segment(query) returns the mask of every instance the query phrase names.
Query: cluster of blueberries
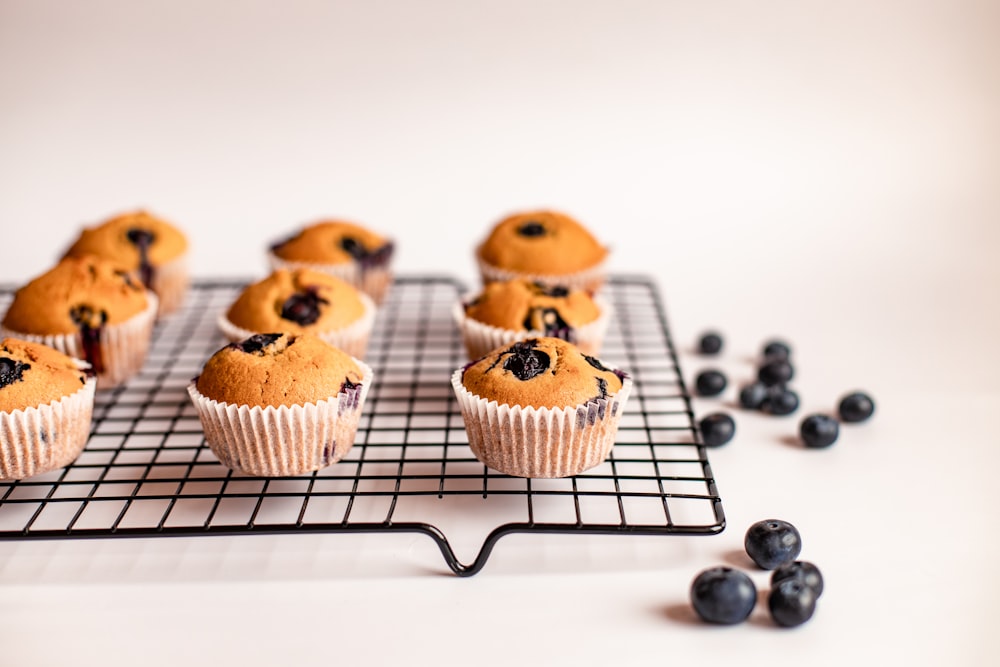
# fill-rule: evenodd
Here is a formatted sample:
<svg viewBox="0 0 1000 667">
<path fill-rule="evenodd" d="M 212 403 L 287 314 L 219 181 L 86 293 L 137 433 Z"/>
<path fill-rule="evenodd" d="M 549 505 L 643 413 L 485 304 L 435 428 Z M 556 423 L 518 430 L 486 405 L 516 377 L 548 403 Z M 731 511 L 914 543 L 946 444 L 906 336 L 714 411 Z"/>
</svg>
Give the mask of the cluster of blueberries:
<svg viewBox="0 0 1000 667">
<path fill-rule="evenodd" d="M 757 369 L 757 379 L 741 388 L 739 395 L 739 406 L 749 410 L 756 410 L 773 415 L 782 416 L 794 413 L 799 407 L 799 395 L 787 384 L 793 379 L 795 371 L 791 361 L 791 347 L 782 340 L 770 340 L 762 348 L 762 360 Z M 813 448 L 829 447 L 839 437 L 839 421 L 830 414 L 817 413 L 806 416 L 800 423 L 799 433 L 804 445 Z M 698 423 L 704 444 L 714 447 L 728 443 L 735 434 L 735 423 L 731 416 L 721 411 L 704 416 Z M 854 391 L 843 396 L 839 402 L 837 412 L 840 421 L 847 423 L 863 422 L 873 415 L 875 403 L 866 392 Z M 728 379 L 722 371 L 715 369 L 705 369 L 695 377 L 695 391 L 700 396 L 708 397 L 720 395 L 728 385 Z M 721 351 L 724 341 L 718 332 L 710 331 L 699 337 L 698 350 L 701 355 L 714 356 Z"/>
<path fill-rule="evenodd" d="M 746 532 L 744 544 L 747 553 L 760 569 L 773 570 L 770 581 L 771 587 L 767 597 L 769 612 L 775 623 L 784 627 L 794 627 L 806 622 L 813 616 L 817 602 L 823 590 L 823 580 L 820 570 L 809 561 L 797 560 L 802 548 L 801 536 L 795 526 L 784 520 L 768 519 L 754 523 Z M 702 571 L 695 578 L 690 589 L 691 604 L 700 618 L 706 622 L 729 625 L 740 623 L 748 618 L 757 602 L 757 590 L 752 580 L 745 572 L 726 566 L 716 566 Z"/>
</svg>

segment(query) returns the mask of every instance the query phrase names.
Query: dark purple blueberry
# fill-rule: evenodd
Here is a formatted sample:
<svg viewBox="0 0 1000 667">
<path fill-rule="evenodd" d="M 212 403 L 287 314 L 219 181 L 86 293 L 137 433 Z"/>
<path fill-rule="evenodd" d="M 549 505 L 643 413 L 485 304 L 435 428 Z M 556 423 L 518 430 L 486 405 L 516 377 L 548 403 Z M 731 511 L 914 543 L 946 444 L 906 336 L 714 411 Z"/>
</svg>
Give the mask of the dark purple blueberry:
<svg viewBox="0 0 1000 667">
<path fill-rule="evenodd" d="M 718 412 L 707 415 L 699 421 L 699 428 L 703 441 L 706 446 L 715 447 L 723 445 L 731 441 L 735 433 L 735 423 L 732 417 L 726 413 Z"/>
<path fill-rule="evenodd" d="M 746 552 L 759 567 L 766 570 L 772 570 L 784 563 L 794 561 L 801 551 L 802 545 L 801 537 L 797 529 L 789 522 L 776 519 L 767 519 L 755 523 L 746 531 L 744 543 Z"/>
<path fill-rule="evenodd" d="M 360 260 L 368 256 L 368 250 L 357 239 L 347 236 L 343 236 L 340 241 L 340 247 L 352 257 L 356 260 Z"/>
<path fill-rule="evenodd" d="M 838 412 L 841 420 L 848 423 L 855 423 L 865 421 L 871 417 L 874 411 L 874 404 L 872 398 L 867 394 L 863 392 L 857 391 L 844 396 L 841 400 L 838 407 Z"/>
<path fill-rule="evenodd" d="M 320 304 L 329 304 L 328 300 L 321 298 L 313 288 L 292 294 L 283 304 L 281 314 L 282 318 L 304 326 L 313 324 L 320 318 Z"/>
<path fill-rule="evenodd" d="M 812 414 L 802 420 L 799 428 L 801 437 L 805 445 L 812 448 L 822 448 L 830 446 L 837 440 L 839 433 L 839 423 L 833 418 L 824 414 Z"/>
<path fill-rule="evenodd" d="M 562 317 L 558 310 L 554 308 L 549 308 L 537 307 L 530 310 L 522 324 L 525 329 L 530 330 L 541 331 L 547 336 L 551 336 L 563 338 L 569 335 L 571 327 Z"/>
<path fill-rule="evenodd" d="M 721 371 L 712 369 L 702 371 L 696 376 L 695 383 L 695 387 L 698 394 L 705 397 L 719 395 L 726 387 L 728 383 L 727 377 Z"/>
<path fill-rule="evenodd" d="M 746 573 L 726 566 L 718 566 L 704 570 L 693 580 L 690 590 L 690 598 L 693 608 L 702 620 L 712 623 L 730 625 L 742 622 L 748 618 L 756 603 L 757 593 L 755 585 Z"/>
<path fill-rule="evenodd" d="M 760 410 L 768 414 L 778 416 L 785 416 L 793 413 L 798 409 L 800 401 L 797 393 L 783 386 L 778 385 L 773 387 L 768 388 L 767 395 L 760 406 Z"/>
<path fill-rule="evenodd" d="M 127 238 L 138 250 L 140 259 L 139 264 L 139 272 L 140 280 L 147 286 L 151 284 L 152 278 L 152 267 L 148 257 L 150 247 L 156 238 L 152 231 L 142 228 L 130 228 L 126 233 Z"/>
<path fill-rule="evenodd" d="M 540 223 L 536 221 L 530 221 L 523 224 L 517 229 L 517 233 L 522 236 L 532 238 L 546 235 L 546 228 Z"/>
<path fill-rule="evenodd" d="M 535 340 L 517 342 L 503 354 L 507 355 L 502 367 L 511 373 L 521 381 L 527 381 L 543 373 L 549 368 L 551 361 L 548 354 L 535 348 Z"/>
<path fill-rule="evenodd" d="M 794 627 L 802 624 L 809 620 L 814 614 L 818 595 L 814 590 L 802 581 L 795 579 L 785 579 L 772 588 L 768 596 L 768 605 L 771 617 L 779 625 L 785 627 Z"/>
<path fill-rule="evenodd" d="M 740 404 L 743 408 L 754 410 L 759 409 L 766 398 L 768 394 L 768 389 L 762 382 L 756 381 L 746 385 L 740 390 L 739 397 Z"/>
<path fill-rule="evenodd" d="M 78 304 L 70 308 L 70 317 L 77 326 L 80 333 L 82 350 L 84 359 L 89 363 L 95 374 L 102 374 L 105 370 L 103 359 L 103 347 L 101 343 L 105 324 L 107 320 L 107 312 L 102 309 L 95 309 L 87 304 Z"/>
<path fill-rule="evenodd" d="M 284 334 L 278 333 L 263 333 L 253 335 L 238 343 L 234 343 L 233 347 L 245 353 L 259 353 L 279 339 Z"/>
<path fill-rule="evenodd" d="M 542 283 L 534 282 L 533 286 L 538 294 L 554 298 L 563 298 L 568 296 L 569 292 L 568 288 L 561 286 L 550 286 Z"/>
<path fill-rule="evenodd" d="M 763 347 L 762 351 L 765 359 L 781 359 L 786 360 L 790 358 L 791 354 L 791 348 L 786 342 L 776 339 L 771 339 Z"/>
<path fill-rule="evenodd" d="M 601 361 L 595 357 L 589 355 L 583 354 L 584 359 L 588 362 L 591 366 L 600 371 L 609 372 L 617 372 L 603 365 Z"/>
<path fill-rule="evenodd" d="M 32 365 L 6 357 L 0 357 L 0 389 L 11 384 L 22 380 L 23 373 L 31 368 Z"/>
<path fill-rule="evenodd" d="M 773 570 L 771 581 L 772 588 L 786 579 L 797 579 L 812 588 L 817 598 L 821 596 L 824 586 L 823 578 L 819 569 L 811 562 L 799 560 L 784 563 Z"/>
<path fill-rule="evenodd" d="M 70 316 L 74 323 L 80 328 L 98 329 L 107 323 L 107 312 L 102 309 L 96 309 L 87 304 L 78 304 L 70 308 Z"/>
<path fill-rule="evenodd" d="M 703 334 L 700 338 L 698 344 L 698 350 L 700 354 L 707 355 L 715 355 L 719 353 L 723 346 L 723 340 L 720 334 L 714 331 L 710 331 Z"/>
<path fill-rule="evenodd" d="M 771 359 L 762 364 L 758 370 L 758 380 L 768 386 L 772 386 L 784 384 L 791 380 L 794 376 L 794 369 L 790 362 L 784 359 Z"/>
<path fill-rule="evenodd" d="M 386 264 L 392 256 L 394 247 L 391 242 L 373 250 L 369 250 L 363 244 L 353 237 L 347 236 L 343 236 L 339 243 L 340 247 L 364 267 L 367 267 Z"/>
</svg>

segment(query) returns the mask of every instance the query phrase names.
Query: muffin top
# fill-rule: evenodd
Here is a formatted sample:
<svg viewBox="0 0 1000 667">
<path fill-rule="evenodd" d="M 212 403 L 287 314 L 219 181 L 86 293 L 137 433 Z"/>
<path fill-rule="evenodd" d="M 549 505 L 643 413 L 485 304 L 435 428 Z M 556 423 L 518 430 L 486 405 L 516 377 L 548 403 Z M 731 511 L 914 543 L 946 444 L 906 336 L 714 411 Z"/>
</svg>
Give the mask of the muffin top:
<svg viewBox="0 0 1000 667">
<path fill-rule="evenodd" d="M 365 305 L 357 288 L 341 279 L 322 272 L 306 269 L 277 269 L 265 278 L 246 287 L 229 307 L 226 316 L 232 324 L 244 329 L 257 332 L 273 332 L 282 331 L 294 333 L 337 331 L 357 321 L 365 314 Z"/>
<path fill-rule="evenodd" d="M 576 406 L 615 394 L 623 385 L 624 372 L 605 367 L 598 359 L 581 353 L 575 345 L 557 338 L 543 337 L 523 340 L 496 349 L 464 368 L 461 381 L 467 390 L 480 397 L 500 404 L 556 408 Z"/>
<path fill-rule="evenodd" d="M 295 235 L 271 246 L 271 251 L 282 260 L 318 264 L 342 264 L 357 262 L 363 265 L 381 265 L 388 262 L 393 252 L 393 243 L 386 238 L 357 224 L 341 220 L 323 220 L 304 227 Z"/>
<path fill-rule="evenodd" d="M 178 258 L 187 251 L 188 243 L 185 235 L 171 223 L 144 210 L 137 210 L 112 217 L 94 226 L 85 228 L 66 252 L 65 256 L 95 255 L 112 260 L 125 269 L 139 271 L 145 266 L 157 267 Z"/>
<path fill-rule="evenodd" d="M 539 210 L 520 213 L 507 217 L 495 225 L 478 249 L 478 257 L 488 264 L 501 269 L 538 275 L 567 275 L 593 268 L 606 259 L 609 251 L 597 241 L 593 235 L 576 220 L 562 213 L 548 210 Z"/>
<path fill-rule="evenodd" d="M 343 391 L 359 386 L 363 377 L 363 371 L 351 356 L 311 334 L 264 333 L 252 336 L 240 342 L 227 345 L 211 356 L 195 381 L 197 390 L 209 399 L 232 404 L 267 407 L 300 405 L 331 399 Z"/>
<path fill-rule="evenodd" d="M 5 412 L 48 404 L 78 391 L 86 383 L 87 373 L 79 367 L 74 359 L 52 348 L 41 344 L 8 337 L 0 341 L 0 410 Z"/>
<path fill-rule="evenodd" d="M 63 259 L 47 272 L 35 278 L 17 290 L 3 320 L 3 326 L 13 331 L 39 335 L 75 333 L 85 326 L 94 329 L 123 322 L 145 310 L 149 306 L 146 290 L 134 275 L 120 268 L 113 262 L 90 255 Z"/>
<path fill-rule="evenodd" d="M 555 336 L 597 320 L 601 310 L 587 291 L 557 286 L 551 287 L 526 279 L 493 282 L 486 285 L 481 292 L 465 305 L 465 312 L 468 317 L 482 323 L 503 329 L 518 331 L 539 331 L 548 336 Z"/>
</svg>

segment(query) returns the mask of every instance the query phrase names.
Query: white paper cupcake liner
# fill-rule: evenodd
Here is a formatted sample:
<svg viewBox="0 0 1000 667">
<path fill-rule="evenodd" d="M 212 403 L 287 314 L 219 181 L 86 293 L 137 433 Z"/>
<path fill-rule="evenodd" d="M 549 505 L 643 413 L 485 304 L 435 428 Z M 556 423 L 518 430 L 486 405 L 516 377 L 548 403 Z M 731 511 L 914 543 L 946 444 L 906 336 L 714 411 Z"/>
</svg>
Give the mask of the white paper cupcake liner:
<svg viewBox="0 0 1000 667">
<path fill-rule="evenodd" d="M 91 362 L 96 373 L 98 389 L 109 389 L 120 385 L 137 373 L 145 363 L 158 310 L 158 296 L 147 288 L 147 309 L 123 322 L 102 327 L 99 343 L 100 366 L 87 358 L 81 333 L 40 335 L 0 328 L 0 334 L 46 345 L 77 359 Z"/>
<path fill-rule="evenodd" d="M 476 261 L 479 268 L 481 279 L 484 284 L 520 278 L 531 280 L 550 287 L 560 286 L 585 290 L 591 294 L 597 294 L 607 281 L 607 264 L 606 260 L 586 270 L 570 274 L 561 275 L 537 274 L 507 270 L 492 265 L 484 261 L 477 249 L 476 256 Z"/>
<path fill-rule="evenodd" d="M 568 408 L 542 408 L 502 405 L 470 393 L 462 383 L 463 368 L 452 374 L 452 383 L 464 420 L 470 447 L 477 459 L 489 467 L 512 476 L 532 478 L 556 478 L 572 476 L 601 464 L 610 453 L 614 445 L 621 416 L 632 386 L 632 379 L 626 376 L 621 389 L 611 397 Z"/>
<path fill-rule="evenodd" d="M 232 404 L 211 399 L 201 394 L 193 381 L 187 388 L 201 421 L 206 442 L 223 465 L 235 471 L 254 476 L 291 476 L 303 474 L 326 467 L 342 459 L 353 446 L 364 402 L 373 380 L 373 370 L 359 360 L 355 359 L 364 374 L 359 387 L 318 402 L 294 406 L 264 407 Z"/>
<path fill-rule="evenodd" d="M 480 322 L 467 316 L 465 305 L 473 295 L 467 294 L 453 305 L 453 318 L 461 333 L 469 359 L 478 359 L 494 349 L 503 345 L 508 345 L 519 340 L 549 336 L 559 338 L 575 344 L 583 353 L 592 356 L 599 356 L 611 317 L 612 309 L 610 302 L 596 295 L 594 300 L 599 310 L 599 317 L 591 322 L 567 331 L 547 334 L 538 330 L 520 331 L 500 328 Z"/>
<path fill-rule="evenodd" d="M 354 357 L 363 359 L 366 355 L 369 341 L 377 313 L 377 308 L 373 299 L 363 292 L 358 292 L 364 307 L 363 315 L 355 322 L 348 326 L 338 330 L 330 331 L 309 331 L 314 335 Z M 261 333 L 275 333 L 271 331 L 252 331 L 233 324 L 227 317 L 225 311 L 217 317 L 217 325 L 224 336 L 231 342 L 239 342 L 253 335 Z"/>
<path fill-rule="evenodd" d="M 68 465 L 78 457 L 84 448 L 89 437 L 96 385 L 96 378 L 90 377 L 79 390 L 59 400 L 40 406 L 0 413 L 0 479 L 8 480 L 23 479 Z"/>
<path fill-rule="evenodd" d="M 154 268 L 150 288 L 157 294 L 159 301 L 157 317 L 163 317 L 176 311 L 183 303 L 188 291 L 190 278 L 186 252 L 181 257 Z"/>
<path fill-rule="evenodd" d="M 274 254 L 273 251 L 268 251 L 267 256 L 270 270 L 285 269 L 289 270 L 302 269 L 307 269 L 329 274 L 344 280 L 372 298 L 376 305 L 382 305 L 393 282 L 394 274 L 389 264 L 382 265 L 364 266 L 357 262 L 349 262 L 338 264 L 326 264 L 292 261 L 283 259 Z"/>
</svg>

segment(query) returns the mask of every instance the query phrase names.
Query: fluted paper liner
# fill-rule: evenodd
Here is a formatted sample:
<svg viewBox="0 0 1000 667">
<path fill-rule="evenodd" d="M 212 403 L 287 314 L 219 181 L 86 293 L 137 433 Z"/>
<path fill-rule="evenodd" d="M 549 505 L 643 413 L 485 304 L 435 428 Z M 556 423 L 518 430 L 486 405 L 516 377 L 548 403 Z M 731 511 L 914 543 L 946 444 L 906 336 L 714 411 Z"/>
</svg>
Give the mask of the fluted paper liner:
<svg viewBox="0 0 1000 667">
<path fill-rule="evenodd" d="M 74 393 L 50 403 L 7 412 L 0 412 L 0 479 L 8 480 L 23 479 L 65 466 L 73 462 L 83 450 L 89 437 L 96 385 L 96 378 L 90 376 L 82 387 Z"/>
<path fill-rule="evenodd" d="M 606 399 L 598 399 L 579 406 L 563 408 L 537 408 L 530 406 L 512 406 L 485 399 L 468 391 L 462 383 L 463 369 L 457 369 L 452 376 L 452 383 L 464 420 L 470 448 L 479 461 L 491 468 L 512 476 L 532 478 L 556 478 L 572 476 L 601 464 L 610 453 L 614 445 L 621 416 L 631 389 L 632 379 L 625 376 L 622 389 Z"/>
<path fill-rule="evenodd" d="M 575 344 L 580 351 L 591 356 L 599 356 L 612 312 L 611 303 L 598 296 L 593 297 L 599 309 L 599 317 L 590 323 L 561 332 L 547 333 L 535 330 L 519 331 L 501 328 L 480 322 L 466 315 L 465 304 L 472 295 L 468 294 L 453 305 L 453 318 L 462 335 L 469 359 L 477 359 L 498 347 L 530 338 L 547 337 L 556 337 Z"/>
<path fill-rule="evenodd" d="M 572 289 L 582 289 L 592 294 L 598 293 L 607 280 L 607 261 L 605 260 L 588 269 L 574 273 L 565 275 L 537 274 L 507 270 L 492 265 L 485 261 L 478 250 L 475 254 L 482 282 L 486 284 L 493 282 L 507 281 L 512 279 L 523 278 L 551 287 L 561 286 Z"/>
<path fill-rule="evenodd" d="M 366 355 L 368 343 L 373 329 L 377 312 L 377 308 L 372 298 L 359 290 L 359 296 L 362 301 L 364 309 L 362 316 L 355 322 L 341 329 L 329 331 L 308 331 L 313 335 L 340 349 L 353 357 L 364 359 Z M 261 333 L 275 333 L 271 331 L 252 331 L 233 324 L 227 317 L 225 311 L 218 318 L 217 323 L 220 330 L 227 339 L 232 342 L 239 342 L 253 335 Z"/>
<path fill-rule="evenodd" d="M 153 268 L 150 288 L 157 294 L 159 301 L 157 317 L 163 317 L 176 311 L 182 304 L 186 296 L 190 282 L 189 270 L 186 253 L 176 259 Z"/>
<path fill-rule="evenodd" d="M 355 358 L 364 375 L 360 386 L 314 403 L 290 406 L 258 406 L 238 405 L 210 399 L 199 392 L 193 381 L 187 388 L 201 421 L 206 442 L 223 465 L 235 471 L 256 476 L 291 476 L 303 474 L 326 467 L 342 459 L 353 446 L 360 419 L 362 408 L 373 378 L 372 368 Z"/>
<path fill-rule="evenodd" d="M 277 256 L 273 251 L 269 251 L 267 255 L 271 270 L 284 269 L 290 270 L 301 269 L 307 269 L 325 273 L 344 280 L 372 298 L 376 305 L 382 304 L 393 282 L 394 274 L 389 264 L 364 266 L 354 261 L 335 264 L 314 263 L 286 260 Z"/>
<path fill-rule="evenodd" d="M 145 310 L 118 324 L 104 326 L 101 331 L 99 346 L 103 369 L 97 374 L 97 388 L 109 389 L 120 385 L 138 372 L 145 362 L 150 346 L 153 328 L 156 320 L 159 300 L 156 294 L 146 289 L 147 305 Z M 40 335 L 0 328 L 0 336 L 9 336 L 46 345 L 77 359 L 87 361 L 81 333 Z"/>
</svg>

